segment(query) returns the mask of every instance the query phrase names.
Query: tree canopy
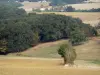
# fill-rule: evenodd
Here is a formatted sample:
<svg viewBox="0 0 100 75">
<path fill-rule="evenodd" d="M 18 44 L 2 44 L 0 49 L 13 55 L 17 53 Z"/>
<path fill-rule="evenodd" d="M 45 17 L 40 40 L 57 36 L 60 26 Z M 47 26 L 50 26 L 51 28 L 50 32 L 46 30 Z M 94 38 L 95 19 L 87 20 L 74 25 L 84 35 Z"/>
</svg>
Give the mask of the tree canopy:
<svg viewBox="0 0 100 75">
<path fill-rule="evenodd" d="M 64 59 L 64 65 L 68 64 L 69 66 L 69 64 L 73 65 L 74 64 L 74 60 L 75 60 L 77 55 L 74 49 L 73 48 L 71 43 L 70 42 L 66 44 L 62 44 L 58 50 L 58 54 L 62 56 L 61 57 L 65 58 Z"/>
<path fill-rule="evenodd" d="M 96 31 L 92 26 L 85 24 L 78 18 L 73 18 L 69 16 L 60 15 L 52 14 L 36 14 L 32 13 L 26 14 L 26 12 L 22 9 L 20 9 L 16 7 L 16 9 L 9 6 L 3 6 L 3 8 L 0 4 L 1 8 L 0 6 L 0 40 L 1 42 L 5 42 L 4 44 L 0 45 L 0 51 L 3 52 L 17 52 L 21 51 L 26 50 L 26 49 L 38 44 L 39 42 L 43 42 L 54 41 L 61 39 L 71 39 L 73 44 L 84 42 L 86 38 L 85 37 L 91 36 L 95 36 L 96 32 Z"/>
</svg>

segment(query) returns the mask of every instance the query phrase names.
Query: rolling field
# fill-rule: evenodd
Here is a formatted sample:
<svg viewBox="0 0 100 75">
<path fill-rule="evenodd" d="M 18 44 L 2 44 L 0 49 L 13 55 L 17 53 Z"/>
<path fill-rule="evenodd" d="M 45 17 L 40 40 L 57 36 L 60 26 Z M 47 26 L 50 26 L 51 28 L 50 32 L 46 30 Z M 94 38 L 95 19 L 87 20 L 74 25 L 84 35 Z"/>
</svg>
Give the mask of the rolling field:
<svg viewBox="0 0 100 75">
<path fill-rule="evenodd" d="M 41 58 L 39 57 L 48 58 L 60 58 L 60 55 L 58 55 L 57 50 L 62 43 L 66 43 L 68 41 L 66 40 L 61 40 L 59 41 L 46 43 L 40 44 L 25 51 L 18 54 L 17 53 L 13 54 L 12 53 L 7 56 L 18 56 L 33 57 L 37 57 Z M 77 60 L 100 60 L 100 38 L 92 38 L 92 39 L 88 41 L 82 45 L 77 46 L 73 47 L 76 49 L 77 55 Z"/>
<path fill-rule="evenodd" d="M 6 57 L 8 58 L 0 58 L 0 75 L 100 75 L 100 69 L 99 65 L 98 68 L 94 68 L 90 67 L 91 68 L 83 67 L 68 67 L 62 66 L 62 62 L 61 60 L 57 60 L 45 59 L 46 60 L 42 59 L 36 59 L 28 58 L 30 59 L 22 58 L 10 58 Z"/>
<path fill-rule="evenodd" d="M 64 39 L 52 42 L 42 43 L 41 43 L 34 47 L 28 49 L 22 52 L 14 53 L 10 53 L 7 55 L 0 55 L 0 75 L 100 75 L 100 37 L 90 37 L 88 41 L 81 45 L 75 46 L 73 46 L 76 51 L 77 55 L 77 57 L 75 61 L 73 67 L 72 65 L 68 66 L 64 66 L 63 62 L 64 63 L 62 58 L 58 55 L 57 51 L 61 44 L 66 43 L 69 41 L 66 39 Z M 94 26 L 95 25 L 100 21 L 100 13 L 82 13 L 72 12 L 74 13 L 66 12 L 50 12 L 52 13 L 64 15 L 69 16 L 81 18 L 84 23 L 89 23 Z M 30 4 L 26 2 L 27 3 L 22 3 L 27 6 L 22 6 L 29 11 L 32 10 L 29 8 L 36 7 L 41 7 L 41 5 L 39 4 L 34 3 L 34 6 L 33 3 L 30 3 Z M 41 14 L 49 14 L 49 12 L 41 12 L 43 13 L 38 13 Z"/>
<path fill-rule="evenodd" d="M 93 26 L 97 25 L 100 20 L 100 12 L 41 12 L 44 13 L 52 13 L 64 15 L 68 16 L 77 17 L 79 18 L 85 23 L 91 24 Z M 26 10 L 26 12 L 32 12 L 32 8 L 36 9 L 36 8 L 40 9 L 41 8 L 41 4 L 42 5 L 46 8 L 50 7 L 51 9 L 51 6 L 49 6 L 49 2 L 44 3 L 34 2 L 26 2 L 28 1 L 22 3 L 23 5 L 23 6 L 19 8 L 22 8 Z M 96 3 L 89 3 L 75 4 L 69 4 L 65 6 L 71 6 L 75 8 L 76 9 L 89 9 L 96 8 L 100 8 L 100 2 Z"/>
<path fill-rule="evenodd" d="M 88 3 L 74 4 L 68 4 L 65 6 L 71 6 L 75 8 L 77 10 L 81 9 L 82 11 L 83 9 L 86 10 L 94 8 L 100 8 L 100 1 L 98 2 L 94 3 L 96 2 L 92 3 Z M 40 3 L 38 2 L 28 2 L 26 1 L 21 3 L 23 4 L 22 8 L 23 8 L 27 11 L 29 12 L 30 11 L 33 11 L 28 9 L 37 8 L 41 8 L 41 4 L 42 5 L 45 7 L 50 7 L 49 4 L 49 2 Z"/>
<path fill-rule="evenodd" d="M 97 25 L 98 23 L 99 21 L 100 23 L 100 12 L 42 12 L 38 14 L 48 14 L 53 13 L 62 15 L 71 16 L 76 18 L 80 18 L 84 23 L 91 24 L 93 26 Z"/>
</svg>

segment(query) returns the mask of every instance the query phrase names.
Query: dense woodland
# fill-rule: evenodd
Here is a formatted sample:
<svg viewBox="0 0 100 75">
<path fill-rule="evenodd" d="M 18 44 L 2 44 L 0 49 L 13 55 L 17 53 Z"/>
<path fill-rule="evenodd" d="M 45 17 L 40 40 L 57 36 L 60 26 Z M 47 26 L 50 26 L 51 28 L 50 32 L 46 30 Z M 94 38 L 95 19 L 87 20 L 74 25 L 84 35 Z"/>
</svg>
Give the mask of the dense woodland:
<svg viewBox="0 0 100 75">
<path fill-rule="evenodd" d="M 70 40 L 74 46 L 76 44 L 80 44 L 88 39 L 87 38 L 87 37 L 96 36 L 97 34 L 97 32 L 95 28 L 87 24 L 85 24 L 78 18 L 73 18 L 69 16 L 60 15 L 52 14 L 41 14 L 31 13 L 27 14 L 24 9 L 19 9 L 15 6 L 11 7 L 13 6 L 1 4 L 0 7 L 0 51 L 1 55 L 2 53 L 17 52 L 18 52 L 26 50 L 26 49 L 36 45 L 41 42 L 45 42 L 54 41 L 61 39 L 70 39 Z"/>
</svg>

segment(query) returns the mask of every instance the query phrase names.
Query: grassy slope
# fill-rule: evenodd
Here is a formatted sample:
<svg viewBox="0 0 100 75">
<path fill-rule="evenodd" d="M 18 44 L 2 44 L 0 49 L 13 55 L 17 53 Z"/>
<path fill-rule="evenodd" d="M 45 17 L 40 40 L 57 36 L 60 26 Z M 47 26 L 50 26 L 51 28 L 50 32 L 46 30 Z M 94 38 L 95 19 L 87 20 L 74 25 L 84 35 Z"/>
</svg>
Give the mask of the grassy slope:
<svg viewBox="0 0 100 75">
<path fill-rule="evenodd" d="M 28 49 L 28 50 L 21 53 L 19 53 L 23 56 L 36 57 L 53 58 L 60 58 L 60 57 L 57 53 L 57 49 L 58 49 L 60 44 L 67 42 L 67 40 L 61 40 L 59 41 L 46 43 L 40 44 L 38 46 Z M 100 60 L 100 38 L 91 38 L 93 39 L 89 41 L 82 45 L 77 46 L 73 47 L 76 49 L 77 55 L 77 59 L 80 60 L 80 59 L 83 60 Z M 15 54 L 8 54 L 11 55 L 17 55 Z"/>
</svg>

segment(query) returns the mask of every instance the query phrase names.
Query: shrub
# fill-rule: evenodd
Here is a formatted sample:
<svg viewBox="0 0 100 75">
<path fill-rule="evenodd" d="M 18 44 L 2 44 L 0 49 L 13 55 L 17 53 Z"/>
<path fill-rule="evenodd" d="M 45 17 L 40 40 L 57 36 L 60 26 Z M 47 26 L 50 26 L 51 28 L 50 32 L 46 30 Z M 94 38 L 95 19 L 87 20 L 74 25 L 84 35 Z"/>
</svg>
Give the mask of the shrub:
<svg viewBox="0 0 100 75">
<path fill-rule="evenodd" d="M 67 43 L 69 44 L 62 44 L 58 50 L 58 54 L 62 55 L 60 56 L 63 57 L 64 61 L 64 64 L 72 64 L 70 65 L 74 64 L 74 61 L 76 57 L 76 53 L 71 44 L 72 43 Z"/>
<path fill-rule="evenodd" d="M 7 41 L 5 39 L 1 39 L 3 40 L 0 40 L 0 54 L 6 54 L 8 50 L 7 47 Z"/>
</svg>

